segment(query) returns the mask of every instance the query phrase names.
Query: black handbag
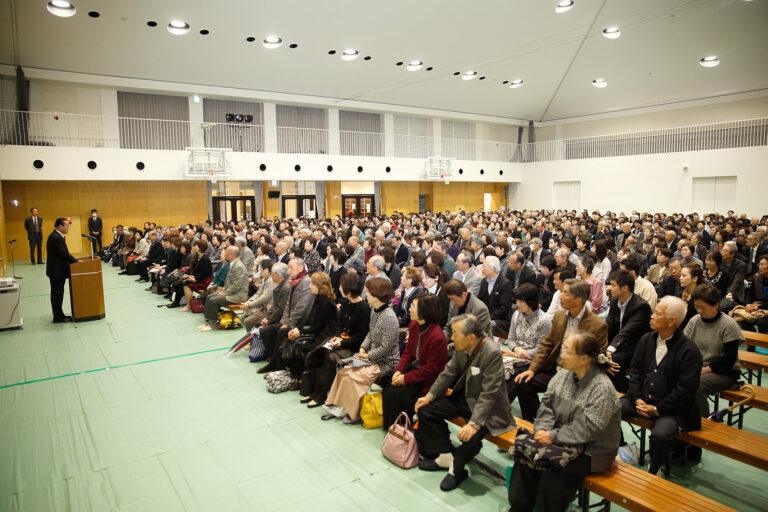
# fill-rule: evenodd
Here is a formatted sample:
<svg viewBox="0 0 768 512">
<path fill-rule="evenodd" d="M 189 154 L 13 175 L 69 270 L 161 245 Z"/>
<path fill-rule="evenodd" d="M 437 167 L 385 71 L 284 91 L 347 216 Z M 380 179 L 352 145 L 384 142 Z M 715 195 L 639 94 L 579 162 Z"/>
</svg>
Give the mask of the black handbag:
<svg viewBox="0 0 768 512">
<path fill-rule="evenodd" d="M 513 447 L 509 450 L 515 461 L 526 465 L 533 469 L 542 470 L 561 468 L 565 467 L 583 452 L 583 445 L 573 446 L 565 446 L 552 444 L 548 445 L 543 445 L 534 440 L 534 434 L 522 427 L 518 429 Z"/>
</svg>

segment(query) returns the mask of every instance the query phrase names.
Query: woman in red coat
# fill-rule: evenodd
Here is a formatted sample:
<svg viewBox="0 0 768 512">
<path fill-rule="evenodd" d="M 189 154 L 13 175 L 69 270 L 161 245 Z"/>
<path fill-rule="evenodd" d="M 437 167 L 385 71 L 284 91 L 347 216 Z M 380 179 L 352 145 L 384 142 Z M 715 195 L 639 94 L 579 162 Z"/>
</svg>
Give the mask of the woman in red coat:
<svg viewBox="0 0 768 512">
<path fill-rule="evenodd" d="M 385 386 L 382 393 L 383 407 L 383 427 L 386 431 L 392 424 L 403 410 L 412 417 L 414 413 L 414 404 L 419 397 L 425 395 L 446 365 L 447 353 L 447 343 L 440 325 L 442 317 L 442 308 L 440 300 L 437 296 L 428 294 L 418 294 L 412 301 L 410 307 L 410 319 L 408 341 L 397 368 L 391 379 L 391 385 Z"/>
</svg>

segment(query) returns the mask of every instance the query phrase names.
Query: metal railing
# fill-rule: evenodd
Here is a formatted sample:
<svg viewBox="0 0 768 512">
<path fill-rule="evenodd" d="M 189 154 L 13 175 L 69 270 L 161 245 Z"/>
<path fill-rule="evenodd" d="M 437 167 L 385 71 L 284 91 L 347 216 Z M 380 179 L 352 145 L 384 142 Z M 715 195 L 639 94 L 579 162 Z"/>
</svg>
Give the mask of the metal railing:
<svg viewBox="0 0 768 512">
<path fill-rule="evenodd" d="M 0 145 L 21 145 L 140 149 L 179 150 L 189 147 L 231 148 L 234 152 L 268 152 L 306 154 L 334 154 L 360 156 L 389 156 L 403 158 L 419 158 L 440 157 L 464 160 L 508 162 L 535 162 L 652 154 L 768 145 L 768 118 L 647 131 L 521 144 L 505 142 L 361 132 L 285 127 L 272 127 L 240 123 L 217 123 L 125 118 L 0 110 Z"/>
</svg>

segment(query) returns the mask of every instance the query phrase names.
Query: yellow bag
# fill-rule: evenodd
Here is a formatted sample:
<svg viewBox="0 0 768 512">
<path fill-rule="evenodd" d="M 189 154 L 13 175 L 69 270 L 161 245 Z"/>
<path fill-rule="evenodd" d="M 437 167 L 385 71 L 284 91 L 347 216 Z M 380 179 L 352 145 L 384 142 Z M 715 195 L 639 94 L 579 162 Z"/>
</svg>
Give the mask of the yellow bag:
<svg viewBox="0 0 768 512">
<path fill-rule="evenodd" d="M 380 391 L 375 393 L 366 393 L 361 399 L 360 417 L 363 423 L 364 428 L 368 429 L 379 428 L 383 427 L 383 409 L 382 394 Z"/>
<path fill-rule="evenodd" d="M 231 311 L 223 311 L 218 313 L 217 318 L 217 325 L 218 329 L 238 329 L 241 325 L 241 321 L 239 317 L 235 312 Z"/>
</svg>

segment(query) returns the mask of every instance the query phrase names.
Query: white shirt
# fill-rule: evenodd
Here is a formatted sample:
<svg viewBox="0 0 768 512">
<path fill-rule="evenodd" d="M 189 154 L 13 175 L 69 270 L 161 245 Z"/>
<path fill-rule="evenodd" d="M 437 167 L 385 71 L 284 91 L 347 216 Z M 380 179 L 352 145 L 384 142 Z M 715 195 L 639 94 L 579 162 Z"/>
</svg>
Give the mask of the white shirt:
<svg viewBox="0 0 768 512">
<path fill-rule="evenodd" d="M 553 297 L 550 306 L 547 311 L 546 315 L 551 321 L 553 318 L 555 313 L 561 309 L 560 300 L 560 294 L 562 293 L 558 289 L 553 295 Z"/>
<path fill-rule="evenodd" d="M 666 355 L 668 351 L 667 342 L 673 336 L 670 336 L 663 340 L 660 336 L 657 336 L 656 360 L 657 366 L 661 362 Z"/>
</svg>

